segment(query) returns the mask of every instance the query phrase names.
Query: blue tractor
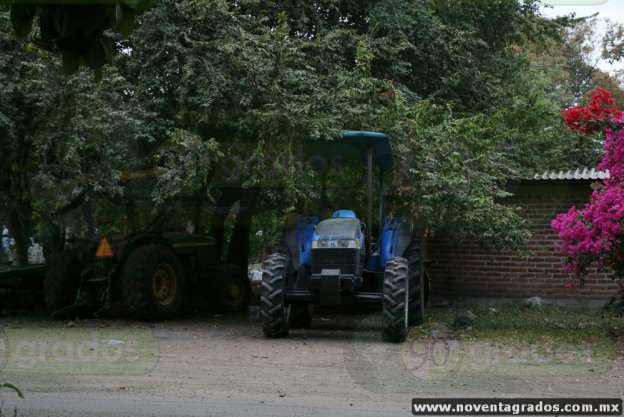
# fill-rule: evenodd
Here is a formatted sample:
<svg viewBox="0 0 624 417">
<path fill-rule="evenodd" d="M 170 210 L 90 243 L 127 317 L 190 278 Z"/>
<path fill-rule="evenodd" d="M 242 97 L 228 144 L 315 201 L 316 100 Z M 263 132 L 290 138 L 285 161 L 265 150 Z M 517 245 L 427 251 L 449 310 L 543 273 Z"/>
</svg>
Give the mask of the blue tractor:
<svg viewBox="0 0 624 417">
<path fill-rule="evenodd" d="M 423 232 L 400 217 L 384 217 L 383 177 L 393 166 L 393 157 L 388 136 L 382 133 L 362 131 L 345 131 L 340 139 L 323 145 L 335 156 L 354 152 L 366 167 L 367 201 L 366 225 L 352 209 L 337 209 L 329 219 L 321 220 L 317 217 L 301 217 L 295 226 L 286 231 L 283 245 L 264 259 L 262 270 L 262 284 L 260 292 L 260 313 L 262 317 L 264 334 L 271 338 L 286 337 L 290 327 L 310 327 L 312 305 L 334 306 L 348 304 L 371 303 L 381 306 L 383 310 L 383 340 L 390 342 L 401 342 L 405 339 L 408 326 L 419 323 L 423 317 L 427 285 L 423 261 Z M 378 233 L 373 232 L 374 218 L 375 182 L 378 183 Z"/>
</svg>

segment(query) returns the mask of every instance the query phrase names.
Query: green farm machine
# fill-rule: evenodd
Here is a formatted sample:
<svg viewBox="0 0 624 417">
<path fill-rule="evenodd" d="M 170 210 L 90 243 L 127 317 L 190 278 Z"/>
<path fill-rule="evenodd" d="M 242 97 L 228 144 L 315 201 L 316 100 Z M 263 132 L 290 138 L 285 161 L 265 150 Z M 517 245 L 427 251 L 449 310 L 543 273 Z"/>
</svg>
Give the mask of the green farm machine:
<svg viewBox="0 0 624 417">
<path fill-rule="evenodd" d="M 155 208 L 149 198 L 140 199 L 134 195 L 119 202 L 108 212 L 116 213 L 125 227 L 90 239 L 69 239 L 63 250 L 53 255 L 49 261 L 44 282 L 44 294 L 46 305 L 54 317 L 121 315 L 144 320 L 158 320 L 174 318 L 189 309 L 205 309 L 225 312 L 241 310 L 246 307 L 250 296 L 250 289 L 247 273 L 251 211 L 245 204 L 244 191 L 222 190 L 221 194 L 228 197 L 219 199 L 216 204 L 209 204 L 206 198 L 194 197 L 176 200 L 171 207 Z M 150 189 L 149 178 L 137 178 L 132 185 L 142 193 Z M 225 220 L 236 216 L 235 224 L 226 233 Z M 208 228 L 202 222 L 202 218 L 211 218 L 210 235 L 203 231 Z M 239 204 L 237 215 L 232 214 L 234 203 Z"/>
</svg>

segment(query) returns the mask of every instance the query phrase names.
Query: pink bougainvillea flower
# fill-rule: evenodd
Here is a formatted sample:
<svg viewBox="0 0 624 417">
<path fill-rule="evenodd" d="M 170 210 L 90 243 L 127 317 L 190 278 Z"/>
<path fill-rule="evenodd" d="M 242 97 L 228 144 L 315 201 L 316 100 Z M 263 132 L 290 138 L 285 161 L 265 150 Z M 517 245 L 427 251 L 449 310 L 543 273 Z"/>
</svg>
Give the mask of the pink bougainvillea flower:
<svg viewBox="0 0 624 417">
<path fill-rule="evenodd" d="M 592 195 L 590 201 L 581 210 L 573 207 L 567 212 L 559 215 L 552 221 L 552 227 L 559 235 L 561 242 L 561 250 L 567 261 L 565 271 L 583 274 L 591 264 L 595 263 L 601 268 L 610 267 L 617 271 L 623 271 L 624 254 L 623 249 L 624 239 L 624 113 L 615 107 L 615 102 L 608 91 L 604 89 L 596 89 L 592 94 L 591 101 L 585 106 L 579 106 L 563 110 L 563 118 L 571 129 L 583 134 L 589 134 L 603 130 L 605 137 L 603 158 L 596 168 L 609 172 L 609 176 Z"/>
</svg>

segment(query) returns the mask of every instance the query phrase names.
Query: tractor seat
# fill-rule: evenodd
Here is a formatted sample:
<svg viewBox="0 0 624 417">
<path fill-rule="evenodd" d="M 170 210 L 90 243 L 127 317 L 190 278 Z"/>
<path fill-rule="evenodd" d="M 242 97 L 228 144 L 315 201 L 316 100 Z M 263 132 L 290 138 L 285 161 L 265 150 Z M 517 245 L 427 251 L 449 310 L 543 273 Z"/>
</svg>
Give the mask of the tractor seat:
<svg viewBox="0 0 624 417">
<path fill-rule="evenodd" d="M 354 211 L 350 210 L 337 210 L 332 214 L 332 218 L 344 218 L 357 219 L 357 217 Z"/>
</svg>

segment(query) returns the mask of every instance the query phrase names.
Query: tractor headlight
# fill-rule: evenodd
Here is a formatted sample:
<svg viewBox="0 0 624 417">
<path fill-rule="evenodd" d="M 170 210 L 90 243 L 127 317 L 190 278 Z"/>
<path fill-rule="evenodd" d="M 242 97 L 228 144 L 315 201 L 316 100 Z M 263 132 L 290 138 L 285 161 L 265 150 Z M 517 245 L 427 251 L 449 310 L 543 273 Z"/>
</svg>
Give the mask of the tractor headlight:
<svg viewBox="0 0 624 417">
<path fill-rule="evenodd" d="M 345 249 L 356 249 L 360 248 L 360 244 L 359 240 L 355 239 L 343 239 L 339 240 L 316 240 L 312 242 L 312 249 L 327 249 L 332 248 L 332 249 L 336 248 Z"/>
</svg>

